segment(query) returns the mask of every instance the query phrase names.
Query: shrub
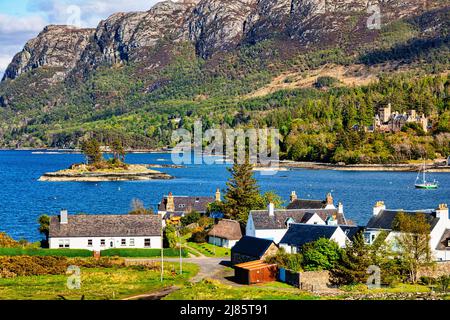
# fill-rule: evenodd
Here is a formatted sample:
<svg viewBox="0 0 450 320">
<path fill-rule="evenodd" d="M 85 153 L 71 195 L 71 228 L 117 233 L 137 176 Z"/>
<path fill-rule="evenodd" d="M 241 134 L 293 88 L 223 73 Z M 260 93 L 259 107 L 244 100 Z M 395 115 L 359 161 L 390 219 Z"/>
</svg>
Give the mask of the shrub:
<svg viewBox="0 0 450 320">
<path fill-rule="evenodd" d="M 66 257 L 43 256 L 16 256 L 12 257 L 0 257 L 0 277 L 7 277 L 9 278 L 17 276 L 25 276 L 48 275 L 58 275 L 65 274 L 68 266 L 68 261 Z"/>
<path fill-rule="evenodd" d="M 197 243 L 203 243 L 207 242 L 208 234 L 208 232 L 203 230 L 204 231 L 200 231 L 194 232 L 189 240 L 190 241 Z"/>
<path fill-rule="evenodd" d="M 124 259 L 116 257 L 101 257 L 100 259 L 90 258 L 78 259 L 80 258 L 70 259 L 69 261 L 71 265 L 75 265 L 79 267 L 90 268 L 108 268 L 121 267 L 125 267 L 125 263 Z"/>
<path fill-rule="evenodd" d="M 161 257 L 161 249 L 108 249 L 101 252 L 102 257 L 137 257 L 141 258 L 150 257 Z M 179 256 L 179 249 L 173 248 L 164 249 L 164 256 L 169 257 L 175 257 Z M 182 256 L 187 258 L 187 251 L 182 248 Z"/>
<path fill-rule="evenodd" d="M 10 237 L 5 233 L 1 232 L 0 235 L 0 248 L 8 248 L 19 247 L 20 245 L 20 243 L 19 243 Z"/>
<path fill-rule="evenodd" d="M 302 249 L 302 252 L 304 260 L 304 266 L 305 270 L 309 271 L 322 270 L 332 270 L 340 258 L 342 253 L 342 251 L 337 243 L 331 240 L 324 238 L 323 238 L 311 243 L 305 244 Z"/>
<path fill-rule="evenodd" d="M 181 218 L 181 222 L 182 226 L 186 226 L 191 224 L 196 223 L 200 220 L 201 216 L 199 212 L 195 211 L 192 212 Z"/>
</svg>

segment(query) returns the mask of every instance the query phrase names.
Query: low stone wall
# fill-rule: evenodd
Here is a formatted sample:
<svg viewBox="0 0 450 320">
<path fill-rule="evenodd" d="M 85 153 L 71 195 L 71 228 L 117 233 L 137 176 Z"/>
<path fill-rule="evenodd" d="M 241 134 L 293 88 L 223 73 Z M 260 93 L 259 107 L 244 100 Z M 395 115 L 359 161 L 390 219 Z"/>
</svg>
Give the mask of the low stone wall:
<svg viewBox="0 0 450 320">
<path fill-rule="evenodd" d="M 419 279 L 422 276 L 432 277 L 434 278 L 439 277 L 443 275 L 450 275 L 450 261 L 445 261 L 447 262 L 437 262 L 434 266 L 430 267 L 423 268 L 419 270 L 418 275 Z"/>
<path fill-rule="evenodd" d="M 316 271 L 300 272 L 300 273 L 287 270 L 284 271 L 285 276 L 284 278 L 284 282 L 298 288 L 309 291 L 316 291 L 325 290 L 329 288 L 330 282 L 330 275 L 328 271 Z M 283 281 L 283 278 L 278 280 Z"/>
</svg>

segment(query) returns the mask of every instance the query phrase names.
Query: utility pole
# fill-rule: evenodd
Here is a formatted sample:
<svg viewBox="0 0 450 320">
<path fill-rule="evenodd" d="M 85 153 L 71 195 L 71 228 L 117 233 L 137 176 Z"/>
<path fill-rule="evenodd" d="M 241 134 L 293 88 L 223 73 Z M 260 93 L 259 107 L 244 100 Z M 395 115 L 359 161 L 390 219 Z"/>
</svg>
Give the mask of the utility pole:
<svg viewBox="0 0 450 320">
<path fill-rule="evenodd" d="M 163 243 L 164 239 L 163 228 L 163 223 L 161 223 L 161 282 L 163 282 L 164 264 L 164 241 Z"/>
<path fill-rule="evenodd" d="M 183 272 L 182 263 L 182 244 L 181 235 L 179 229 L 178 230 L 179 243 L 180 253 L 180 274 L 181 276 Z"/>
</svg>

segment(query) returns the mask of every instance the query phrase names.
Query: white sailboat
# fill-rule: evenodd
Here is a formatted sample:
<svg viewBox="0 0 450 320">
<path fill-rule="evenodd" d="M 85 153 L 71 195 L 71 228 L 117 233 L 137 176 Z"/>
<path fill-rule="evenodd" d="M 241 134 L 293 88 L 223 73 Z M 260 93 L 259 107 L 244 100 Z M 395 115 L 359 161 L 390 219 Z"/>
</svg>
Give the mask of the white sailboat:
<svg viewBox="0 0 450 320">
<path fill-rule="evenodd" d="M 426 181 L 426 163 L 424 162 L 423 170 L 422 173 L 419 169 L 419 171 L 416 179 L 415 188 L 420 189 L 436 189 L 439 187 L 438 182 L 439 181 L 433 180 L 435 181 L 431 182 Z M 420 181 L 420 178 L 422 175 L 422 181 Z"/>
</svg>

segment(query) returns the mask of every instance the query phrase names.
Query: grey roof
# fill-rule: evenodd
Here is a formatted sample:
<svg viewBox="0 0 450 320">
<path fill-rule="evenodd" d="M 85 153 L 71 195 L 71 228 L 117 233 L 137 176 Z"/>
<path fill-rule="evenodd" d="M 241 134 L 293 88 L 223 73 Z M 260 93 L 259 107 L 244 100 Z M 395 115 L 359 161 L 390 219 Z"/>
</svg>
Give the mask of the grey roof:
<svg viewBox="0 0 450 320">
<path fill-rule="evenodd" d="M 269 248 L 274 242 L 271 240 L 247 236 L 241 238 L 231 250 L 232 253 L 237 253 L 260 259 L 266 253 Z"/>
<path fill-rule="evenodd" d="M 336 215 L 337 220 L 338 224 L 343 225 L 347 225 L 345 217 L 343 214 L 339 213 L 337 209 L 301 209 L 297 210 L 274 210 L 274 216 L 270 216 L 268 210 L 256 210 L 250 212 L 252 216 L 255 228 L 256 229 L 287 229 L 286 222 L 290 217 L 297 223 L 304 223 L 311 218 L 314 213 L 320 216 L 323 221 L 326 221 L 328 217 Z"/>
<path fill-rule="evenodd" d="M 299 199 L 293 201 L 285 208 L 290 209 L 323 209 L 327 206 L 326 201 L 320 200 Z"/>
<path fill-rule="evenodd" d="M 157 215 L 68 215 L 68 224 L 60 224 L 59 216 L 54 216 L 50 218 L 49 238 L 74 237 L 101 237 L 140 236 L 157 236 L 161 235 L 162 223 L 161 217 Z"/>
<path fill-rule="evenodd" d="M 339 227 L 339 226 L 318 225 L 304 224 L 291 224 L 288 230 L 282 239 L 281 238 L 280 244 L 285 244 L 293 246 L 300 247 L 308 243 L 316 241 L 322 238 L 330 239 Z"/>
<path fill-rule="evenodd" d="M 393 230 L 393 223 L 396 217 L 399 213 L 412 214 L 410 215 L 419 214 L 425 214 L 427 221 L 430 225 L 432 231 L 439 220 L 436 216 L 436 212 L 433 210 L 411 211 L 403 210 L 383 210 L 377 215 L 372 217 L 369 221 L 366 227 L 368 229 L 372 229 Z"/>
<path fill-rule="evenodd" d="M 204 214 L 207 210 L 208 204 L 215 202 L 215 198 L 211 197 L 184 196 L 173 196 L 174 199 L 175 211 L 180 212 L 185 212 L 196 211 Z M 159 204 L 157 209 L 160 211 L 166 211 L 167 199 L 166 195 Z"/>
<path fill-rule="evenodd" d="M 365 229 L 365 227 L 359 226 L 341 225 L 340 227 L 349 239 L 352 240 L 357 234 Z"/>
<path fill-rule="evenodd" d="M 436 250 L 445 250 L 449 248 L 447 245 L 450 240 L 450 229 L 446 229 L 443 234 L 437 246 Z"/>
</svg>

